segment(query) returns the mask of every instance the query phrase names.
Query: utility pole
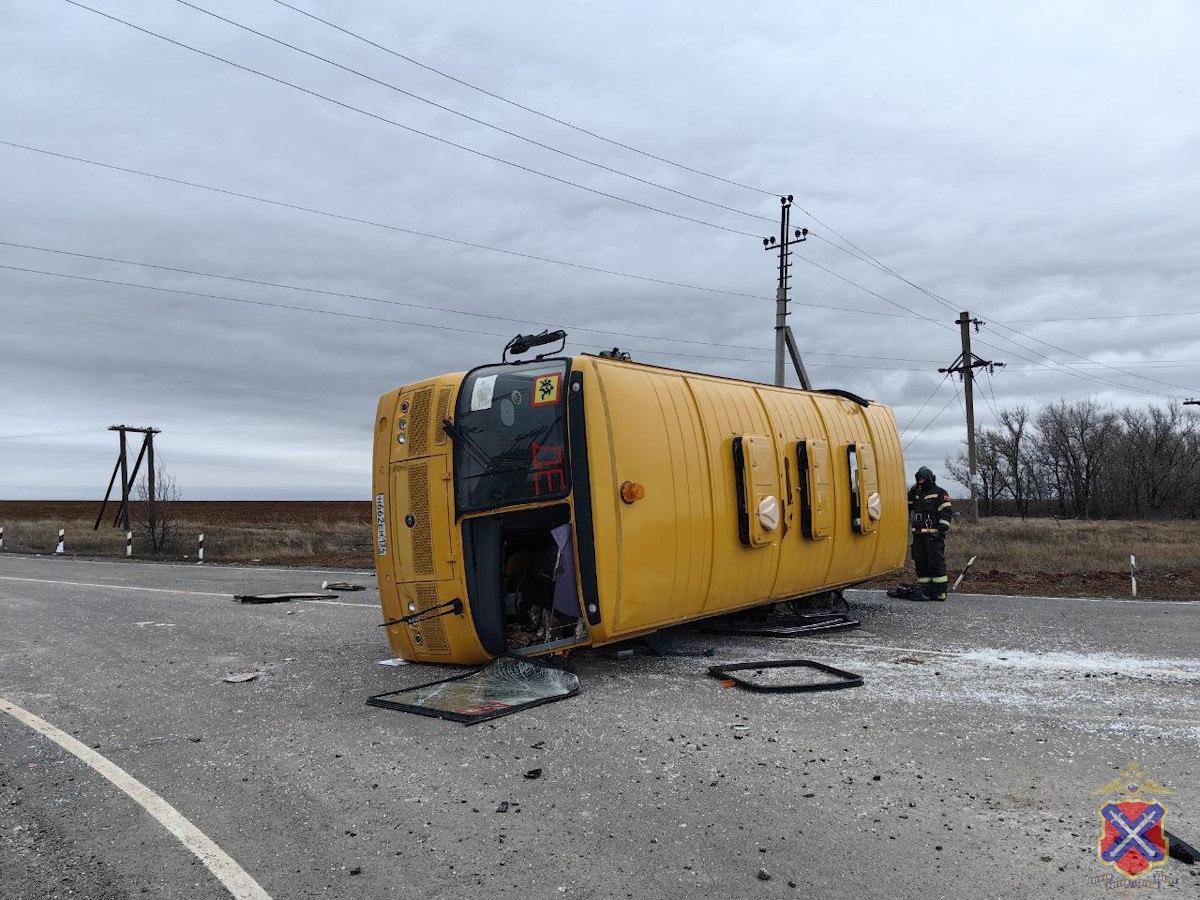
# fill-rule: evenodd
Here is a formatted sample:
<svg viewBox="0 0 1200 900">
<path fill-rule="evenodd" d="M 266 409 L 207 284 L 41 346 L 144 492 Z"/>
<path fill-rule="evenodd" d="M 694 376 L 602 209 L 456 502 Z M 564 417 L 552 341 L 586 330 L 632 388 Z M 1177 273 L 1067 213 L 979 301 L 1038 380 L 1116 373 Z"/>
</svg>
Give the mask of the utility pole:
<svg viewBox="0 0 1200 900">
<path fill-rule="evenodd" d="M 1196 406 L 1200 406 L 1200 400 L 1190 398 L 1182 403 L 1185 406 L 1191 405 Z"/>
<path fill-rule="evenodd" d="M 778 279 L 776 297 L 775 354 L 774 382 L 776 386 L 785 386 L 786 379 L 785 362 L 785 353 L 790 356 L 802 388 L 811 391 L 811 386 L 791 329 L 787 324 L 788 306 L 788 294 L 790 285 L 791 247 L 806 240 L 809 230 L 805 228 L 790 230 L 790 212 L 793 196 L 780 197 L 781 211 L 779 237 L 763 238 L 764 250 L 778 250 Z"/>
<path fill-rule="evenodd" d="M 122 524 L 125 531 L 129 531 L 130 492 L 134 485 L 144 457 L 148 458 L 147 495 L 152 522 L 156 495 L 153 440 L 154 436 L 162 431 L 151 427 L 139 428 L 122 425 L 110 426 L 108 430 L 118 432 L 119 438 L 118 457 L 103 500 L 92 530 L 98 530 L 118 474 L 121 476 L 121 501 L 112 525 Z M 127 454 L 128 444 L 127 433 L 139 433 L 143 435 L 142 445 L 132 470 L 128 469 Z"/>
<path fill-rule="evenodd" d="M 950 366 L 938 369 L 942 373 L 958 373 L 963 382 L 966 413 L 971 518 L 977 522 L 979 515 L 977 483 L 977 449 L 975 435 L 975 421 L 973 395 L 974 371 L 979 368 L 986 368 L 992 373 L 996 367 L 1003 367 L 1005 363 L 984 360 L 974 354 L 971 347 L 971 325 L 977 330 L 984 322 L 971 318 L 969 312 L 963 310 L 956 322 L 960 327 L 962 351 Z"/>
</svg>

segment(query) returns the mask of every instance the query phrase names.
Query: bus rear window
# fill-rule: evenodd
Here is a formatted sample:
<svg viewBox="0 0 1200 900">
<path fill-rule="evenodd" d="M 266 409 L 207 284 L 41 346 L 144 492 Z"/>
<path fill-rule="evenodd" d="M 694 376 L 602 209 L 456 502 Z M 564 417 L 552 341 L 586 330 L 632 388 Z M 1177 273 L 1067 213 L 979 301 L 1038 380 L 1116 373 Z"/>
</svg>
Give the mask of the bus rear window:
<svg viewBox="0 0 1200 900">
<path fill-rule="evenodd" d="M 562 359 L 479 368 L 467 375 L 460 390 L 455 421 L 450 430 L 454 446 L 454 470 L 457 510 L 460 515 L 519 503 L 563 498 L 569 491 L 569 469 L 565 443 L 566 436 L 565 419 L 567 380 L 567 364 Z"/>
</svg>

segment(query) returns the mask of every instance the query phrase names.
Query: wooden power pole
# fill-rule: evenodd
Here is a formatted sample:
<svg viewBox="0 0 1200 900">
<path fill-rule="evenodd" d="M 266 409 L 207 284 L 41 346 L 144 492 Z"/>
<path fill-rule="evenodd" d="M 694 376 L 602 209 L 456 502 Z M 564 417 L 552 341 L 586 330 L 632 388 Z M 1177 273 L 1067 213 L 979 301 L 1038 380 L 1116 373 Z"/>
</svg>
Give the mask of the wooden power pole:
<svg viewBox="0 0 1200 900">
<path fill-rule="evenodd" d="M 1005 363 L 982 359 L 973 353 L 971 345 L 971 325 L 977 329 L 984 323 L 977 319 L 972 319 L 968 311 L 962 311 L 956 322 L 960 327 L 962 349 L 960 354 L 950 366 L 938 369 L 942 373 L 957 373 L 963 381 L 967 430 L 967 440 L 970 499 L 970 517 L 977 522 L 979 515 L 977 477 L 977 447 L 975 433 L 975 419 L 973 393 L 974 371 L 980 368 L 986 368 L 991 371 Z"/>
<path fill-rule="evenodd" d="M 161 430 L 151 427 L 139 428 L 122 425 L 113 425 L 107 430 L 119 432 L 119 447 L 118 456 L 103 500 L 92 530 L 98 530 L 118 474 L 121 476 L 121 500 L 113 524 L 122 524 L 126 531 L 130 530 L 129 514 L 130 506 L 130 493 L 135 483 L 143 458 L 148 459 L 147 488 L 147 498 L 152 522 L 156 495 L 153 438 Z M 142 445 L 132 470 L 128 469 L 127 454 L 128 446 L 127 433 L 139 433 L 143 435 Z"/>
</svg>

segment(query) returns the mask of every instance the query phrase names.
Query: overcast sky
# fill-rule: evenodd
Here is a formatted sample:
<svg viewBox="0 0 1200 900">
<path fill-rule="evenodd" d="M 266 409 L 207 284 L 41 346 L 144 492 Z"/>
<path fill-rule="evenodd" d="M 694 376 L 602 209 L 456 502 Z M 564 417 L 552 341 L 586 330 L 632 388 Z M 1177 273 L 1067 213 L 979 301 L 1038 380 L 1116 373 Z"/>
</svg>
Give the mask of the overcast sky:
<svg viewBox="0 0 1200 900">
<path fill-rule="evenodd" d="M 1010 366 L 980 381 L 979 424 L 991 424 L 996 406 L 1095 396 L 1106 404 L 1153 403 L 1200 394 L 1200 315 L 1037 323 L 1022 320 L 1199 310 L 1200 206 L 1200 7 L 1193 3 L 589 3 L 415 3 L 292 1 L 396 51 L 592 131 L 743 184 L 793 196 L 825 226 L 794 210 L 793 221 L 837 243 L 832 228 L 913 282 L 949 300 L 946 305 L 821 240 L 810 239 L 799 255 L 907 308 L 908 312 L 797 259 L 792 322 L 816 386 L 844 387 L 894 405 L 901 426 L 913 418 L 959 350 L 954 311 L 963 307 L 987 321 L 975 350 Z M 1 241 L 416 304 L 406 307 L 0 246 L 0 265 L 400 320 L 353 319 L 0 269 L 0 498 L 86 498 L 101 494 L 116 451 L 109 423 L 152 424 L 164 430 L 157 446 L 188 498 L 355 498 L 368 496 L 370 439 L 376 397 L 395 385 L 497 359 L 507 335 L 536 324 L 567 327 L 575 351 L 621 345 L 650 362 L 769 381 L 772 338 L 772 302 L 646 282 L 499 254 L 0 147 Z M 269 0 L 196 0 L 197 4 L 401 88 L 604 165 L 765 219 L 696 202 L 507 137 L 166 0 L 88 0 L 95 8 L 385 117 L 582 185 L 739 232 L 678 219 L 495 163 L 175 47 L 59 0 L 5 0 L 0 10 L 0 140 L 557 260 L 761 297 L 774 296 L 775 265 L 756 237 L 774 231 L 779 199 L 659 163 L 521 111 L 325 27 Z M 926 463 L 939 471 L 964 435 L 961 404 L 944 382 L 906 434 L 908 471 Z M 999 319 L 1042 341 L 1126 371 L 1105 368 L 990 324 Z"/>
</svg>

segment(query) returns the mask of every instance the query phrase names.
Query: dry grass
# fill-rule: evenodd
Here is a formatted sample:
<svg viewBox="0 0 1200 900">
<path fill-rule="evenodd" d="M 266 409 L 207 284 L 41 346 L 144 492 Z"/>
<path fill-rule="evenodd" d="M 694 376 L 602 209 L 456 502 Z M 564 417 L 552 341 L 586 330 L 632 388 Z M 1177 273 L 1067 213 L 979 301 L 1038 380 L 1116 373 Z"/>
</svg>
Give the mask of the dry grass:
<svg viewBox="0 0 1200 900">
<path fill-rule="evenodd" d="M 1125 597 L 1130 596 L 1129 555 L 1137 557 L 1139 598 L 1200 599 L 1200 543 L 1194 523 L 1186 521 L 1089 521 L 995 517 L 982 519 L 976 524 L 958 520 L 948 542 L 948 568 L 954 577 L 973 555 L 978 557 L 961 589 L 981 592 Z"/>
<path fill-rule="evenodd" d="M 1086 521 L 995 517 L 974 524 L 958 521 L 949 539 L 949 570 L 955 576 L 971 556 L 979 557 L 963 585 L 963 591 L 1050 595 L 1129 596 L 1129 554 L 1139 559 L 1139 597 L 1200 599 L 1200 542 L 1193 522 Z M 368 501 L 291 501 L 207 502 L 186 501 L 180 504 L 182 541 L 163 558 L 195 559 L 195 536 L 202 531 L 206 534 L 206 559 L 213 562 L 251 562 L 367 568 L 371 567 L 371 507 Z M 120 558 L 124 553 L 124 533 L 106 525 L 94 533 L 91 527 L 98 506 L 94 501 L 0 501 L 0 525 L 5 525 L 5 544 L 8 551 L 53 553 L 59 527 L 66 527 L 69 554 Z M 142 555 L 135 533 L 135 557 Z"/>
<path fill-rule="evenodd" d="M 206 562 L 251 562 L 369 568 L 372 564 L 370 506 L 366 501 L 225 502 L 186 501 L 179 504 L 180 537 L 175 546 L 160 554 L 145 553 L 136 526 L 134 530 L 134 558 L 196 559 L 197 535 L 204 532 Z M 111 527 L 112 505 L 99 531 L 91 529 L 99 506 L 95 501 L 0 501 L 0 523 L 5 529 L 5 550 L 48 554 L 54 551 L 59 527 L 65 528 L 67 553 L 81 556 L 124 557 L 126 539 L 122 529 Z"/>
</svg>

